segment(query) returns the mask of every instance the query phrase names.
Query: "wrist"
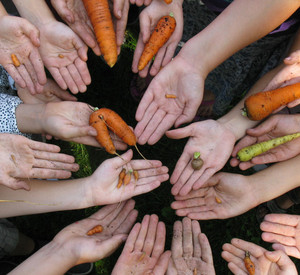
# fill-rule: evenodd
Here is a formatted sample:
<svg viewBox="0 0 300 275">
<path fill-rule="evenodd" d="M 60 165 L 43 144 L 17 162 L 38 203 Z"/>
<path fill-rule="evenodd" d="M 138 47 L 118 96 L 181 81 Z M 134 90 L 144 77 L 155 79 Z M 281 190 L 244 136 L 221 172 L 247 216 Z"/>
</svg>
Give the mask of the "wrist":
<svg viewBox="0 0 300 275">
<path fill-rule="evenodd" d="M 82 184 L 81 184 L 83 192 L 82 190 L 82 192 L 84 200 L 85 208 L 90 207 L 97 206 L 95 205 L 100 205 L 102 204 L 98 202 L 101 201 L 102 201 L 101 196 L 101 194 L 96 194 L 96 196 L 94 196 L 95 192 L 95 189 L 93 188 L 93 184 L 95 181 L 94 179 L 93 181 L 92 174 L 91 176 L 85 177 L 83 180 Z"/>
<path fill-rule="evenodd" d="M 42 134 L 43 132 L 42 123 L 42 119 L 45 107 L 45 104 L 19 104 L 16 109 L 16 118 L 18 129 L 23 133 L 38 134 Z"/>
</svg>

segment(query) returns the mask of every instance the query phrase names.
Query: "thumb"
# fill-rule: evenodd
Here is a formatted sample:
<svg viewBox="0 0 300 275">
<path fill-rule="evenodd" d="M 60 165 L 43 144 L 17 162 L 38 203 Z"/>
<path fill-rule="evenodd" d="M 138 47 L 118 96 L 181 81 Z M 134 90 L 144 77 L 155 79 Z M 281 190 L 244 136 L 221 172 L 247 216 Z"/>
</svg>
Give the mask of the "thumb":
<svg viewBox="0 0 300 275">
<path fill-rule="evenodd" d="M 24 181 L 22 180 L 16 179 L 8 175 L 4 174 L 2 174 L 0 180 L 0 184 L 2 184 L 14 190 L 23 189 L 27 191 L 31 190 L 30 189 L 29 185 Z"/>
<path fill-rule="evenodd" d="M 147 42 L 150 36 L 150 19 L 148 15 L 146 14 L 141 16 L 140 17 L 141 34 L 144 45 Z"/>
<path fill-rule="evenodd" d="M 248 129 L 247 128 L 246 132 L 248 135 L 258 137 L 269 132 L 275 128 L 277 121 L 276 117 L 272 116 L 274 117 L 271 117 L 267 120 L 258 126 L 254 128 Z"/>
<path fill-rule="evenodd" d="M 105 258 L 109 256 L 127 239 L 127 235 L 125 234 L 116 234 L 118 235 L 113 235 L 112 237 L 105 240 L 106 241 L 99 242 L 98 241 L 99 245 L 97 248 L 95 252 L 97 252 L 95 254 L 98 260 Z"/>
<path fill-rule="evenodd" d="M 131 160 L 133 156 L 133 152 L 130 148 L 128 151 L 121 155 L 114 158 L 113 161 L 114 163 L 113 164 L 116 169 L 117 169 L 123 166 Z"/>
<path fill-rule="evenodd" d="M 165 274 L 167 271 L 170 258 L 171 254 L 171 251 L 165 251 L 160 257 L 158 260 L 156 265 L 153 270 L 153 274 Z"/>
<path fill-rule="evenodd" d="M 173 139 L 180 139 L 192 136 L 193 130 L 193 124 L 191 124 L 187 126 L 182 128 L 171 130 L 170 130 L 166 132 L 166 136 Z"/>
<path fill-rule="evenodd" d="M 68 23 L 71 24 L 75 22 L 75 19 L 73 14 L 69 9 L 67 6 L 67 1 L 59 1 L 51 0 L 51 4 L 62 19 Z"/>
<path fill-rule="evenodd" d="M 292 262 L 288 255 L 284 252 L 280 250 L 275 250 L 277 251 L 267 251 L 264 253 L 267 259 L 268 259 L 272 262 L 277 264 L 282 271 L 292 264 Z"/>
<path fill-rule="evenodd" d="M 35 47 L 39 47 L 40 45 L 40 40 L 39 38 L 40 34 L 38 29 L 32 24 L 28 21 L 27 22 L 21 25 L 22 32 L 30 39 L 32 43 Z"/>
</svg>

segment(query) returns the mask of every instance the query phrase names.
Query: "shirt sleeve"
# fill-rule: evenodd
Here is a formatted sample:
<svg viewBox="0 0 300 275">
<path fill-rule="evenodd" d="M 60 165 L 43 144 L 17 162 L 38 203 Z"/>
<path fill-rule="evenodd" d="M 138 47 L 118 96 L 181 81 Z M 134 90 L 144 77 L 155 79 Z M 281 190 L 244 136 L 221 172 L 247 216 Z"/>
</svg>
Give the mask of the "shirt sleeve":
<svg viewBox="0 0 300 275">
<path fill-rule="evenodd" d="M 17 134 L 25 136 L 30 138 L 32 136 L 29 134 L 25 134 L 20 132 L 17 126 L 16 116 L 15 113 L 16 109 L 19 104 L 23 103 L 21 99 L 19 97 L 6 94 L 1 94 L 0 92 L 0 133 L 4 133 Z"/>
</svg>

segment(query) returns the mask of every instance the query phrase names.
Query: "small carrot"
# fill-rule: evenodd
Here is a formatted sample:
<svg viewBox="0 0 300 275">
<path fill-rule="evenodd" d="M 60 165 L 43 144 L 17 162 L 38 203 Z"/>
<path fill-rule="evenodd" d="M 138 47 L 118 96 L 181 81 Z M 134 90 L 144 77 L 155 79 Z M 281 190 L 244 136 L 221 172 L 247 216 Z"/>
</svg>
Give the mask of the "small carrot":
<svg viewBox="0 0 300 275">
<path fill-rule="evenodd" d="M 296 138 L 300 137 L 300 132 L 297 133 L 288 135 L 276 138 L 266 141 L 254 144 L 253 145 L 242 148 L 237 154 L 237 159 L 241 161 L 248 161 L 257 156 L 271 149 L 290 141 Z"/>
<path fill-rule="evenodd" d="M 83 0 L 83 3 L 87 12 L 89 18 L 93 27 L 96 38 L 102 55 L 107 64 L 111 67 L 115 65 L 118 56 L 117 49 L 116 36 L 112 19 L 111 13 L 109 7 L 108 0 Z"/>
<path fill-rule="evenodd" d="M 143 70 L 156 54 L 161 47 L 166 43 L 174 31 L 176 26 L 176 21 L 172 13 L 171 15 L 164 16 L 159 20 L 156 26 L 149 39 L 145 45 L 144 49 L 139 61 L 138 65 L 138 69 L 139 71 Z"/>
<path fill-rule="evenodd" d="M 59 54 L 58 57 L 60 58 L 64 58 L 64 55 L 63 54 Z"/>
<path fill-rule="evenodd" d="M 195 267 L 193 271 L 193 275 L 197 275 L 197 268 Z"/>
<path fill-rule="evenodd" d="M 293 101 L 300 98 L 300 83 L 290 85 L 269 91 L 260 92 L 250 96 L 245 100 L 242 114 L 252 120 L 256 121 L 264 119 L 277 109 L 282 106 L 284 106 Z"/>
<path fill-rule="evenodd" d="M 131 178 L 132 170 L 131 170 L 127 171 L 127 172 L 124 178 L 123 182 L 125 186 L 130 183 Z"/>
<path fill-rule="evenodd" d="M 215 197 L 216 202 L 219 204 L 223 203 L 222 202 L 220 198 L 219 197 Z"/>
<path fill-rule="evenodd" d="M 118 183 L 117 188 L 120 188 L 123 183 L 124 178 L 126 174 L 126 170 L 127 169 L 123 168 L 120 173 L 119 175 L 119 179 Z"/>
<path fill-rule="evenodd" d="M 141 255 L 138 259 L 138 262 L 141 262 L 144 258 L 146 256 L 146 252 L 143 251 Z"/>
<path fill-rule="evenodd" d="M 133 170 L 133 174 L 136 181 L 138 181 L 139 177 L 138 171 L 137 170 Z"/>
<path fill-rule="evenodd" d="M 90 236 L 95 234 L 97 233 L 101 233 L 103 231 L 103 227 L 100 225 L 96 225 L 96 226 L 89 230 L 86 234 Z"/>
<path fill-rule="evenodd" d="M 11 54 L 11 58 L 14 66 L 17 67 L 19 67 L 21 64 L 19 60 L 15 54 Z"/>
<path fill-rule="evenodd" d="M 177 96 L 173 94 L 166 94 L 165 97 L 168 98 L 173 98 L 173 99 L 177 98 Z"/>
<path fill-rule="evenodd" d="M 245 252 L 244 263 L 246 268 L 249 274 L 250 275 L 254 275 L 255 273 L 255 266 L 251 259 L 250 258 L 250 252 L 248 251 Z"/>
<path fill-rule="evenodd" d="M 165 0 L 163 1 L 167 4 L 171 4 L 172 2 L 172 0 Z"/>
</svg>

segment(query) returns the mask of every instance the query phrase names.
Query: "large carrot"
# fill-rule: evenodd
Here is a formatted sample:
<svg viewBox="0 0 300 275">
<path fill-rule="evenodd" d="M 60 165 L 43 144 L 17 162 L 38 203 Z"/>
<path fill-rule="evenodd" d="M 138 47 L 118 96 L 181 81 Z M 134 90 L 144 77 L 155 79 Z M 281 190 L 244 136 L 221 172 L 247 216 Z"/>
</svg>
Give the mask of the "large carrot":
<svg viewBox="0 0 300 275">
<path fill-rule="evenodd" d="M 300 136 L 300 132 L 297 133 L 288 135 L 287 135 L 262 142 L 254 144 L 253 145 L 242 148 L 237 154 L 237 158 L 241 161 L 248 161 L 257 156 L 271 149 L 290 141 Z"/>
<path fill-rule="evenodd" d="M 117 51 L 116 36 L 109 7 L 108 0 L 82 0 L 90 20 L 94 30 L 97 41 L 104 59 L 109 66 L 112 67 L 114 66 L 117 60 Z"/>
<path fill-rule="evenodd" d="M 274 111 L 280 107 L 284 106 L 293 101 L 300 98 L 300 83 L 290 85 L 269 91 L 260 92 L 250 96 L 244 101 L 243 115 L 247 116 L 250 119 L 256 121 L 264 119 Z"/>
<path fill-rule="evenodd" d="M 159 20 L 156 26 L 149 39 L 145 45 L 144 49 L 139 61 L 138 68 L 139 71 L 144 69 L 150 60 L 151 61 L 158 51 L 167 41 L 170 37 L 174 31 L 176 26 L 176 21 L 172 14 L 166 16 L 164 16 Z"/>
</svg>

